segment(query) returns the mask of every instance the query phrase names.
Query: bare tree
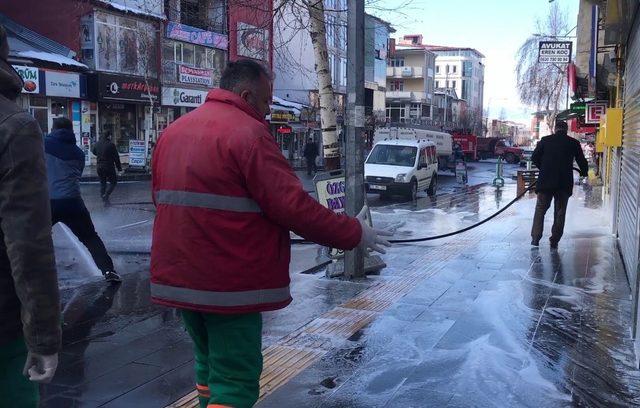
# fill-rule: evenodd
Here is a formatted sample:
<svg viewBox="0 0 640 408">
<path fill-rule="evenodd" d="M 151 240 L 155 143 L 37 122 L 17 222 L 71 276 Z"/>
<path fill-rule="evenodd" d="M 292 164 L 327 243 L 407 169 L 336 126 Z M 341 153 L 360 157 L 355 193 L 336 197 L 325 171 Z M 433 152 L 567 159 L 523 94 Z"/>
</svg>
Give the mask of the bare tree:
<svg viewBox="0 0 640 408">
<path fill-rule="evenodd" d="M 538 43 L 542 40 L 554 40 L 566 36 L 569 28 L 567 14 L 561 10 L 556 2 L 550 5 L 549 12 L 545 18 L 536 22 L 536 33 L 532 34 L 521 46 L 516 54 L 518 62 L 516 67 L 517 83 L 520 98 L 523 103 L 534 106 L 539 110 L 545 109 L 549 114 L 549 123 L 554 122 L 559 110 L 559 105 L 567 85 L 564 80 L 566 73 L 566 67 L 555 63 L 538 63 Z"/>
</svg>

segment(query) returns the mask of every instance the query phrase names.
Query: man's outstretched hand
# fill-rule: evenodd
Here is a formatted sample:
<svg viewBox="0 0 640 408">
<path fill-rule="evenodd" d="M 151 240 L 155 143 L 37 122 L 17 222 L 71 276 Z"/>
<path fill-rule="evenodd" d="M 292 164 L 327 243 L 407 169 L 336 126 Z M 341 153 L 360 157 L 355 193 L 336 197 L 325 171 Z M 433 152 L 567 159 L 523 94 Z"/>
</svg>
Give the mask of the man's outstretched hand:
<svg viewBox="0 0 640 408">
<path fill-rule="evenodd" d="M 362 237 L 359 245 L 366 250 L 370 249 L 383 254 L 386 252 L 382 246 L 390 247 L 391 245 L 387 240 L 381 237 L 388 237 L 394 235 L 391 231 L 380 229 L 375 229 L 370 226 L 367 221 L 368 207 L 364 206 L 356 218 L 360 223 L 362 230 Z"/>
</svg>

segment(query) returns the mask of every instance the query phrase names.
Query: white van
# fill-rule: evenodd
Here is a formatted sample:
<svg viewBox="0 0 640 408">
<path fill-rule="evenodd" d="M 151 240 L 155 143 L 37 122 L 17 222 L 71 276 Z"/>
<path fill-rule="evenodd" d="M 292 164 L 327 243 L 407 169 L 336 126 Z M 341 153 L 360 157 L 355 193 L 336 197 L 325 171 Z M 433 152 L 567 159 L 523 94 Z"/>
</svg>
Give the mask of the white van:
<svg viewBox="0 0 640 408">
<path fill-rule="evenodd" d="M 436 145 L 433 141 L 419 140 L 387 140 L 376 143 L 367 158 L 365 164 L 365 184 L 367 193 L 378 193 L 382 196 L 387 196 L 395 194 L 402 194 L 415 200 L 419 191 L 427 191 L 430 196 L 436 195 L 438 161 L 436 153 Z"/>
<path fill-rule="evenodd" d="M 444 171 L 453 170 L 451 166 L 456 164 L 451 162 L 451 156 L 453 152 L 453 137 L 449 133 L 431 130 L 415 128 L 392 128 L 377 128 L 372 142 L 376 143 L 383 140 L 392 140 L 396 139 L 407 140 L 425 140 L 435 142 L 438 158 L 439 170 Z"/>
</svg>

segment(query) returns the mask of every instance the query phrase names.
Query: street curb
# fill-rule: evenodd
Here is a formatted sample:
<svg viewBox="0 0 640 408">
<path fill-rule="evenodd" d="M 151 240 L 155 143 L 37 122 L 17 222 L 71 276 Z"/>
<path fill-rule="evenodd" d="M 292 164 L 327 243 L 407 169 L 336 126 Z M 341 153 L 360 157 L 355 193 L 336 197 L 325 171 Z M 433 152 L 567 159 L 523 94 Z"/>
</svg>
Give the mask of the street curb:
<svg viewBox="0 0 640 408">
<path fill-rule="evenodd" d="M 147 173 L 141 173 L 139 174 L 125 174 L 118 177 L 118 181 L 151 181 L 151 174 Z M 99 182 L 100 180 L 98 176 L 91 175 L 89 176 L 85 176 L 81 177 L 80 182 Z"/>
</svg>

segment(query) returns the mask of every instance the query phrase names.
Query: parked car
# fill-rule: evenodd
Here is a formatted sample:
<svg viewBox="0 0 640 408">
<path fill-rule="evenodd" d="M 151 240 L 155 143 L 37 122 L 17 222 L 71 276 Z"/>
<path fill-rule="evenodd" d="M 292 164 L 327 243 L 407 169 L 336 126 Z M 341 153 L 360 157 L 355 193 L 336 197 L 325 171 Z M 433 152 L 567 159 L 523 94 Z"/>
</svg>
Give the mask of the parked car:
<svg viewBox="0 0 640 408">
<path fill-rule="evenodd" d="M 376 143 L 365 161 L 365 184 L 367 193 L 377 193 L 384 197 L 396 194 L 406 196 L 415 201 L 418 191 L 426 191 L 431 196 L 436 195 L 437 185 L 437 178 L 438 162 L 435 142 L 423 140 L 386 140 Z"/>
</svg>

